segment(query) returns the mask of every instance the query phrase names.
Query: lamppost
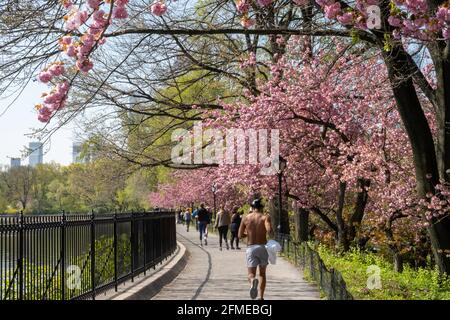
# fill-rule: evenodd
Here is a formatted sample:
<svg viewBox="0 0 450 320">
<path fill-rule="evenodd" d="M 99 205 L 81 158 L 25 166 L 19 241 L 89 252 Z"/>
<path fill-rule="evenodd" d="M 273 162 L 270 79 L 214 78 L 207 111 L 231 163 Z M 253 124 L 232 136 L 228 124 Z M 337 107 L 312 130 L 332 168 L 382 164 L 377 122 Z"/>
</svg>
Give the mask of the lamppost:
<svg viewBox="0 0 450 320">
<path fill-rule="evenodd" d="M 279 169 L 277 174 L 278 176 L 278 188 L 279 194 L 278 205 L 279 213 L 277 229 L 278 233 L 284 232 L 283 233 L 287 232 L 286 230 L 282 230 L 282 223 L 281 219 L 282 215 L 282 180 L 283 172 L 285 169 L 287 165 L 287 161 L 279 155 Z"/>
<path fill-rule="evenodd" d="M 213 205 L 214 209 L 213 214 L 213 219 L 215 222 L 216 212 L 216 197 L 217 187 L 216 183 L 213 183 L 211 190 L 212 190 L 213 196 Z"/>
</svg>

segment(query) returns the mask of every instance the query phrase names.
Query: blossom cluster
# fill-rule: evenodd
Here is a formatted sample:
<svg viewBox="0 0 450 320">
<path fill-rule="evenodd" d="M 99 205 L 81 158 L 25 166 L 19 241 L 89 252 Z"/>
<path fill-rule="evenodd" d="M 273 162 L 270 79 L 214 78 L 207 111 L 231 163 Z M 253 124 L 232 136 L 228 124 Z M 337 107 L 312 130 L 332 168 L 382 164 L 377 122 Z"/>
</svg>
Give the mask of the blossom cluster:
<svg viewBox="0 0 450 320">
<path fill-rule="evenodd" d="M 61 0 L 62 6 L 69 11 L 64 17 L 64 27 L 67 33 L 59 39 L 59 44 L 60 50 L 67 56 L 60 61 L 54 62 L 44 68 L 37 76 L 38 81 L 51 86 L 50 93 L 43 93 L 44 102 L 35 106 L 38 111 L 38 120 L 44 122 L 48 122 L 57 111 L 62 109 L 66 104 L 72 81 L 68 80 L 70 74 L 81 72 L 85 74 L 93 69 L 94 63 L 90 57 L 92 53 L 97 47 L 106 43 L 105 32 L 114 20 L 119 20 L 128 18 L 128 8 L 129 0 L 87 0 L 85 4 L 81 7 L 77 6 L 70 0 Z M 148 8 L 155 16 L 160 16 L 168 10 L 163 0 L 157 0 Z"/>
<path fill-rule="evenodd" d="M 450 4 L 448 1 L 439 6 L 436 11 L 431 12 L 426 0 L 393 0 L 389 3 L 390 7 L 388 21 L 389 25 L 395 28 L 393 32 L 394 38 L 399 38 L 405 36 L 427 41 L 442 37 L 446 40 L 450 38 L 449 21 L 450 23 Z M 361 29 L 370 29 L 368 22 L 372 19 L 381 19 L 380 14 L 381 10 L 379 6 L 381 4 L 379 0 L 357 0 L 354 7 L 342 7 L 341 2 L 334 0 L 315 0 L 323 8 L 326 19 L 335 20 L 344 25 L 351 26 Z M 375 6 L 379 8 L 376 13 L 370 10 Z"/>
<path fill-rule="evenodd" d="M 431 12 L 426 0 L 391 0 L 389 3 L 389 12 L 388 23 L 396 29 L 393 32 L 394 38 L 400 38 L 402 35 L 426 41 L 438 38 L 450 39 L 450 2 L 447 1 L 440 5 L 435 11 Z M 314 0 L 322 9 L 325 17 L 330 20 L 336 21 L 346 26 L 352 26 L 356 28 L 365 30 L 372 28 L 371 23 L 372 19 L 378 19 L 381 23 L 381 4 L 379 0 L 356 0 L 352 6 L 344 5 L 339 0 Z M 255 24 L 255 19 L 251 17 L 251 12 L 252 8 L 263 9 L 276 4 L 278 0 L 235 0 L 236 11 L 241 15 L 241 23 L 245 28 L 249 28 Z M 307 0 L 292 0 L 297 5 L 302 7 L 311 3 Z M 377 8 L 376 12 L 372 8 Z"/>
</svg>

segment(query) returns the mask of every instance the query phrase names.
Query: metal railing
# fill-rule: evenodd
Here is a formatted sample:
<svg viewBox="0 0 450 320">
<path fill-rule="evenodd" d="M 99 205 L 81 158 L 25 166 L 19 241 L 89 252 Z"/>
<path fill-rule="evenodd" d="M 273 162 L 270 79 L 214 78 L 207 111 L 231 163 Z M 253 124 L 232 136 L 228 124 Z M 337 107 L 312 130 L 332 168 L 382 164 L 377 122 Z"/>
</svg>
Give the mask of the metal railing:
<svg viewBox="0 0 450 320">
<path fill-rule="evenodd" d="M 306 242 L 301 242 L 293 241 L 289 235 L 281 234 L 277 234 L 276 239 L 282 246 L 282 254 L 286 256 L 286 258 L 292 261 L 296 266 L 300 266 L 320 288 L 326 295 L 329 300 L 353 300 L 353 296 L 348 292 L 346 284 L 340 272 L 332 268 L 328 269 L 320 257 L 319 253 L 310 247 L 310 245 Z"/>
<path fill-rule="evenodd" d="M 0 215 L 0 300 L 48 300 L 95 299 L 96 295 L 108 289 L 116 288 L 119 284 L 129 279 L 133 280 L 135 276 L 155 266 L 176 251 L 176 231 L 174 212 L 159 212 L 116 214 L 70 214 L 30 216 L 26 215 Z"/>
</svg>

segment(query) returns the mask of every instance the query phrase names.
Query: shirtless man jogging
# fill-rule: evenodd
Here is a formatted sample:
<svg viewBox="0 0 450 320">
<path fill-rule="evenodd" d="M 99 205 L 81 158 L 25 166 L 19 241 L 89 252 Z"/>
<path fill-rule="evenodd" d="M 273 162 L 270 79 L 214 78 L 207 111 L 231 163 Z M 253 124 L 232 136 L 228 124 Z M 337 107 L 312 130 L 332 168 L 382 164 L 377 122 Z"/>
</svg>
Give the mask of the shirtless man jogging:
<svg viewBox="0 0 450 320">
<path fill-rule="evenodd" d="M 270 216 L 263 214 L 263 207 L 261 199 L 256 199 L 251 203 L 252 212 L 242 219 L 238 234 L 240 239 L 247 237 L 247 247 L 246 255 L 248 271 L 248 279 L 251 286 L 250 291 L 250 295 L 253 300 L 258 296 L 258 286 L 259 282 L 256 276 L 257 267 L 259 266 L 260 290 L 260 299 L 263 300 L 266 283 L 266 270 L 268 263 L 268 253 L 265 246 L 267 242 L 266 234 L 272 235 L 273 233 Z"/>
</svg>

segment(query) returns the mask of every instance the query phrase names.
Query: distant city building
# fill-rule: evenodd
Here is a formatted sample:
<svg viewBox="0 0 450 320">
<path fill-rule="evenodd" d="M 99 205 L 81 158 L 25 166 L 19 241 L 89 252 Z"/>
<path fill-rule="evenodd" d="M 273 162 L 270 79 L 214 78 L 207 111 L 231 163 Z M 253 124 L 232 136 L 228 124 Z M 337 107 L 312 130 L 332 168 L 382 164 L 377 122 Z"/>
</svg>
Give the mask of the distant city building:
<svg viewBox="0 0 450 320">
<path fill-rule="evenodd" d="M 84 143 L 76 142 L 73 143 L 72 152 L 72 163 L 87 163 L 91 161 L 93 155 L 90 149 L 89 150 L 85 150 L 84 145 Z"/>
<path fill-rule="evenodd" d="M 29 144 L 29 148 L 31 153 L 29 156 L 29 165 L 34 167 L 35 166 L 43 163 L 43 143 L 39 142 L 30 142 Z"/>
<path fill-rule="evenodd" d="M 74 142 L 72 148 L 72 163 L 81 163 L 81 157 L 82 145 L 83 144 Z"/>
<path fill-rule="evenodd" d="M 10 161 L 10 166 L 11 168 L 20 167 L 21 165 L 21 159 L 19 158 L 11 158 Z"/>
</svg>

